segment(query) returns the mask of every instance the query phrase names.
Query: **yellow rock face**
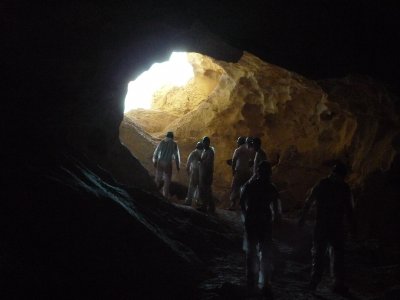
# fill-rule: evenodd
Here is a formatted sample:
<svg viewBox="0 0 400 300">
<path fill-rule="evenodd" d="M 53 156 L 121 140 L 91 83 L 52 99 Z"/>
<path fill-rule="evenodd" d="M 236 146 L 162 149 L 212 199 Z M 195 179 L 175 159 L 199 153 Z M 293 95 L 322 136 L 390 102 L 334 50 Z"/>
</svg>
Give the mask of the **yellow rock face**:
<svg viewBox="0 0 400 300">
<path fill-rule="evenodd" d="M 173 131 L 181 150 L 183 163 L 198 140 L 205 135 L 209 136 L 216 151 L 214 191 L 224 205 L 227 201 L 232 177 L 230 168 L 225 161 L 231 158 L 238 136 L 257 136 L 261 138 L 263 148 L 272 162 L 279 162 L 274 169 L 273 179 L 281 191 L 283 203 L 287 208 L 300 206 L 308 189 L 320 178 L 329 172 L 328 161 L 338 159 L 344 160 L 352 167 L 351 184 L 356 185 L 362 184 L 364 178 L 376 169 L 389 167 L 395 153 L 391 145 L 392 138 L 399 132 L 399 123 L 385 91 L 366 78 L 350 78 L 318 82 L 307 79 L 295 73 L 265 62 L 246 52 L 237 64 L 214 60 L 201 54 L 189 53 L 189 60 L 194 67 L 195 77 L 183 88 L 165 88 L 155 94 L 151 110 L 134 110 L 127 113 L 120 129 L 121 141 L 140 159 L 144 157 L 149 159 L 157 141 L 165 135 L 166 131 Z M 130 133 L 133 127 L 126 124 L 134 121 L 139 129 L 149 134 L 154 140 L 144 139 L 146 145 L 135 146 Z M 183 183 L 187 183 L 185 174 L 181 173 L 174 179 Z M 145 166 L 151 167 L 147 161 L 142 161 Z"/>
</svg>

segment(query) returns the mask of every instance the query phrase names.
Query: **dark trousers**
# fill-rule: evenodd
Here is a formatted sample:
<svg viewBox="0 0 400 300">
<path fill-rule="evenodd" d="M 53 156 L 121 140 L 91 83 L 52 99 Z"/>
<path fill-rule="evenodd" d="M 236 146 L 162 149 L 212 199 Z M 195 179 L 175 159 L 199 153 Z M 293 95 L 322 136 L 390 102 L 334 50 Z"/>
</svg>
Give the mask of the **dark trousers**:
<svg viewBox="0 0 400 300">
<path fill-rule="evenodd" d="M 247 282 L 249 287 L 256 287 L 260 279 L 263 287 L 268 285 L 270 280 L 273 268 L 272 261 L 272 229 L 270 224 L 263 224 L 260 226 L 248 226 L 245 230 L 244 245 L 244 249 L 246 252 L 246 268 Z M 262 278 L 259 278 L 260 274 Z"/>
<path fill-rule="evenodd" d="M 231 186 L 231 190 L 230 199 L 232 206 L 235 206 L 238 201 L 240 197 L 240 191 L 242 186 L 250 179 L 251 175 L 250 170 L 242 170 L 238 171 L 235 171 Z"/>
<path fill-rule="evenodd" d="M 327 231 L 316 229 L 314 235 L 312 251 L 312 268 L 311 277 L 313 282 L 317 284 L 321 281 L 324 270 L 324 258 L 328 251 L 328 247 L 330 246 L 330 263 L 336 283 L 343 283 L 344 271 L 344 235 L 343 230 L 339 229 Z"/>
<path fill-rule="evenodd" d="M 200 184 L 199 187 L 199 197 L 201 201 L 201 208 L 203 208 L 208 211 L 213 212 L 215 211 L 215 205 L 214 200 L 212 194 L 212 189 L 211 185 L 205 185 Z"/>
<path fill-rule="evenodd" d="M 215 205 L 212 193 L 213 172 L 208 172 L 202 171 L 200 168 L 199 188 L 199 192 L 200 208 L 206 210 L 210 212 L 214 212 L 215 210 Z"/>
</svg>

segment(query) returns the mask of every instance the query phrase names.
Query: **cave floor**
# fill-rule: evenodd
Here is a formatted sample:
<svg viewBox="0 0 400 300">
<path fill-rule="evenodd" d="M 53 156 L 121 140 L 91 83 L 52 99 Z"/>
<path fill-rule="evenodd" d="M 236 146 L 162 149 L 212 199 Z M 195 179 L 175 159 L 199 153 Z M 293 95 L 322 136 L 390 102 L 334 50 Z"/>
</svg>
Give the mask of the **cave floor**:
<svg viewBox="0 0 400 300">
<path fill-rule="evenodd" d="M 329 275 L 329 271 L 325 271 L 324 278 L 316 292 L 307 291 L 307 284 L 309 279 L 311 259 L 311 231 L 313 227 L 309 224 L 301 229 L 297 226 L 294 220 L 284 219 L 281 225 L 274 228 L 274 272 L 272 280 L 274 299 L 327 299 L 331 300 L 352 299 L 396 299 L 400 290 L 400 265 L 382 261 L 377 254 L 374 241 L 360 242 L 348 241 L 347 246 L 346 266 L 347 270 L 347 284 L 349 288 L 349 294 L 341 295 L 331 292 L 332 279 Z M 237 249 L 221 249 L 211 260 L 209 269 L 211 276 L 200 284 L 200 299 L 266 299 L 261 296 L 247 296 L 245 285 L 245 254 L 239 246 Z M 235 212 L 218 209 L 214 216 L 210 216 L 231 227 L 232 231 L 236 231 L 235 239 L 242 240 L 242 227 L 239 212 Z"/>
</svg>

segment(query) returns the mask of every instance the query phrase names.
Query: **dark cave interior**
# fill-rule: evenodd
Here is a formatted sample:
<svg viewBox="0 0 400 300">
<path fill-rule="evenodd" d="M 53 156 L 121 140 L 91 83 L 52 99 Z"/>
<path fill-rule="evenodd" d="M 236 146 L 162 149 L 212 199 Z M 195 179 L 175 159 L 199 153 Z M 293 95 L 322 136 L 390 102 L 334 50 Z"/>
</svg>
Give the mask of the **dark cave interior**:
<svg viewBox="0 0 400 300">
<path fill-rule="evenodd" d="M 0 210 L 1 234 L 0 249 L 1 299 L 49 298 L 64 299 L 96 298 L 135 299 L 246 299 L 240 287 L 244 281 L 244 255 L 241 249 L 242 230 L 238 215 L 219 209 L 214 217 L 180 205 L 166 202 L 157 191 L 151 175 L 120 141 L 120 126 L 122 122 L 127 83 L 156 62 L 165 61 L 173 50 L 201 53 L 228 65 L 238 63 L 244 52 L 250 52 L 265 61 L 313 80 L 336 103 L 350 107 L 348 99 L 357 99 L 356 111 L 366 119 L 358 125 L 363 131 L 360 140 L 374 130 L 374 144 L 384 145 L 385 137 L 393 137 L 389 146 L 367 148 L 362 154 L 373 159 L 390 157 L 388 166 L 371 171 L 365 162 L 359 169 L 364 181 L 352 191 L 359 198 L 357 215 L 361 236 L 348 242 L 349 283 L 353 290 L 353 299 L 398 299 L 400 266 L 399 223 L 399 93 L 397 79 L 399 75 L 399 32 L 398 6 L 379 2 L 301 1 L 194 2 L 172 1 L 75 1 L 41 4 L 22 1 L 2 1 L 3 68 L 5 92 L 2 111 L 3 133 L 3 193 Z M 310 222 L 302 232 L 294 226 L 296 210 L 286 212 L 284 224 L 276 231 L 276 278 L 273 285 L 277 299 L 344 299 L 325 290 L 315 296 L 302 288 L 309 275 L 311 232 Z M 288 164 L 279 175 L 283 177 L 293 171 Z"/>
</svg>

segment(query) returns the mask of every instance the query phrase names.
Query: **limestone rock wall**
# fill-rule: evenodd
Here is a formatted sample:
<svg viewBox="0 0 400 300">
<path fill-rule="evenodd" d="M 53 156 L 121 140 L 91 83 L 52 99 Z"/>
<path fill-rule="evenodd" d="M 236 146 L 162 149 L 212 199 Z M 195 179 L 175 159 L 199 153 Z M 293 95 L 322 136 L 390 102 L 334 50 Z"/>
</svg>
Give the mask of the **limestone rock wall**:
<svg viewBox="0 0 400 300">
<path fill-rule="evenodd" d="M 313 81 L 295 73 L 265 62 L 250 53 L 245 53 L 237 63 L 230 63 L 219 61 L 197 54 L 188 54 L 197 76 L 185 87 L 164 90 L 155 95 L 153 106 L 154 110 L 144 111 L 131 111 L 126 117 L 135 122 L 145 131 L 157 138 L 162 138 L 167 130 L 173 130 L 181 149 L 183 161 L 199 139 L 205 135 L 210 136 L 212 144 L 216 150 L 214 190 L 223 204 L 227 201 L 231 177 L 230 167 L 226 163 L 236 146 L 235 142 L 238 136 L 259 136 L 270 159 L 276 164 L 274 170 L 274 179 L 281 191 L 284 206 L 289 209 L 301 206 L 308 189 L 320 178 L 329 172 L 331 162 L 340 158 L 352 167 L 351 183 L 355 186 L 361 186 L 367 175 L 378 169 L 388 169 L 396 152 L 391 145 L 393 137 L 399 132 L 399 122 L 390 98 L 385 89 L 367 78 L 351 77 L 335 80 Z M 185 177 L 181 174 L 177 179 L 185 184 Z M 125 135 L 122 139 L 123 143 L 129 143 Z M 147 151 L 152 152 L 150 144 Z"/>
</svg>

